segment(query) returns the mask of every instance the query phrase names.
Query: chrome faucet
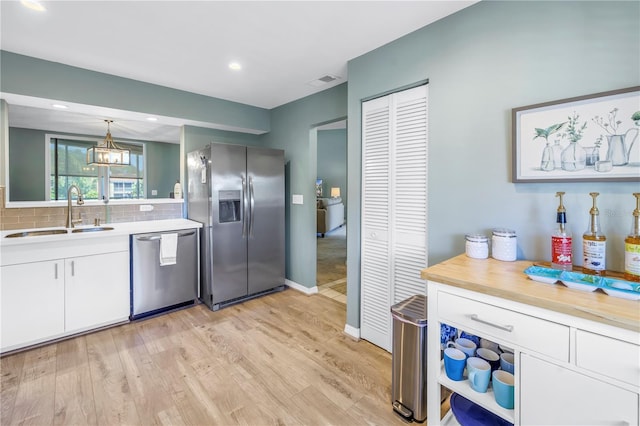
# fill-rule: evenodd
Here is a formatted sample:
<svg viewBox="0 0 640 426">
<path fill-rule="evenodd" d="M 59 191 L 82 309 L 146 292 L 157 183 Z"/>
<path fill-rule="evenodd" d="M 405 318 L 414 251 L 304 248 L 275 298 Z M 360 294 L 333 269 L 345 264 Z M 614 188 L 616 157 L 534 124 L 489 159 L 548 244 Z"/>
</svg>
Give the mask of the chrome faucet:
<svg viewBox="0 0 640 426">
<path fill-rule="evenodd" d="M 66 228 L 73 228 L 75 223 L 79 223 L 83 220 L 81 218 L 77 219 L 72 219 L 72 201 L 71 197 L 72 189 L 76 188 L 75 189 L 77 193 L 77 205 L 83 205 L 84 203 L 83 196 L 81 191 L 77 185 L 73 184 L 69 186 L 67 193 L 68 208 L 66 224 Z"/>
</svg>

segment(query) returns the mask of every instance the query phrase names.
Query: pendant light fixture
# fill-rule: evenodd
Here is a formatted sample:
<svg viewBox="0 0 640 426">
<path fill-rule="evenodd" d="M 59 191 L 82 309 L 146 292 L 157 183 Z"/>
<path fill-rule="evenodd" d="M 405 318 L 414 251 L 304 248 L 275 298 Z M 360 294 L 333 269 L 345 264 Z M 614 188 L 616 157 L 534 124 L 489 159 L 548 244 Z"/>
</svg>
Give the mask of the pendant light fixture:
<svg viewBox="0 0 640 426">
<path fill-rule="evenodd" d="M 101 142 L 87 150 L 87 164 L 94 164 L 99 166 L 130 165 L 130 150 L 120 147 L 114 142 L 110 132 L 110 125 L 114 120 L 104 120 L 107 124 L 107 133 L 105 139 Z"/>
</svg>

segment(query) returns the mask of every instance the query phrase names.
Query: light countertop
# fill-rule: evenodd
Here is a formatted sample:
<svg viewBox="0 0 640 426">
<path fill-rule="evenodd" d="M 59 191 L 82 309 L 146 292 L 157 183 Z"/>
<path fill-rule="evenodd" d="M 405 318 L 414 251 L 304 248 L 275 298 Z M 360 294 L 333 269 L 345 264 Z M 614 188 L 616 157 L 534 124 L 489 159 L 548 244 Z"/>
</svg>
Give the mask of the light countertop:
<svg viewBox="0 0 640 426">
<path fill-rule="evenodd" d="M 90 239 L 98 239 L 135 234 L 155 232 L 164 232 L 173 230 L 188 229 L 193 229 L 202 227 L 202 223 L 186 219 L 167 219 L 163 220 L 158 220 L 116 223 L 107 223 L 101 224 L 101 226 L 114 228 L 113 230 L 94 232 L 85 232 L 75 233 L 69 232 L 61 234 L 32 236 L 27 237 L 9 238 L 5 238 L 5 236 L 13 233 L 29 231 L 36 231 L 46 229 L 57 229 L 64 230 L 64 227 L 41 228 L 12 230 L 4 231 L 0 232 L 0 247 L 5 247 L 20 246 L 43 243 L 61 242 L 84 241 Z M 76 228 L 91 228 L 94 226 L 76 226 Z"/>
<path fill-rule="evenodd" d="M 535 262 L 525 260 L 506 262 L 493 259 L 472 259 L 463 254 L 422 270 L 421 278 L 456 287 L 574 316 L 634 331 L 640 333 L 640 301 L 627 300 L 607 295 L 599 290 L 592 292 L 586 292 L 568 288 L 561 284 L 546 284 L 529 279 L 523 271 Z"/>
</svg>

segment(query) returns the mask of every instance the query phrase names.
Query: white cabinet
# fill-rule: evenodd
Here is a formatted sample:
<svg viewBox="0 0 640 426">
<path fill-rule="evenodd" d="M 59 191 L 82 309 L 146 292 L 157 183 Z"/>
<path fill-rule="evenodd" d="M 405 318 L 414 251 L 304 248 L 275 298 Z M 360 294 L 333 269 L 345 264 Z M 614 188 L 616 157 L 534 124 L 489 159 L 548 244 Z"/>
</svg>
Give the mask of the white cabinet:
<svg viewBox="0 0 640 426">
<path fill-rule="evenodd" d="M 18 246 L 2 248 L 0 292 L 1 318 L 0 352 L 5 352 L 100 327 L 128 320 L 130 306 L 129 289 L 129 256 L 127 235 L 93 241 L 88 239 L 81 242 L 72 241 L 59 243 L 47 242 L 34 242 Z"/>
<path fill-rule="evenodd" d="M 591 305 L 588 313 L 595 312 L 590 320 L 488 294 L 492 292 L 526 301 L 526 293 L 506 271 L 504 282 L 483 287 L 473 278 L 466 282 L 458 276 L 448 284 L 428 280 L 428 344 L 427 392 L 428 424 L 434 425 L 440 422 L 440 384 L 452 390 L 514 424 L 531 425 L 638 425 L 640 420 L 640 337 L 632 322 L 626 329 L 595 320 L 608 317 L 599 313 L 617 305 L 632 312 L 639 308 L 620 300 L 610 301 L 605 294 L 585 301 Z M 445 323 L 515 350 L 515 409 L 507 410 L 495 404 L 491 387 L 485 395 L 473 391 L 466 380 L 455 382 L 446 377 L 440 359 L 439 323 Z M 579 293 L 565 292 L 563 287 L 541 287 L 525 282 L 532 290 L 532 300 L 538 300 L 542 292 L 547 291 L 558 299 L 566 296 L 567 307 L 583 296 Z M 459 268 L 449 264 L 435 270 L 462 274 Z M 524 269 L 519 266 L 509 266 L 518 274 Z M 493 280 L 497 275 L 485 274 Z"/>
<path fill-rule="evenodd" d="M 125 318 L 129 315 L 129 259 L 128 252 L 119 252 L 80 257 L 65 260 L 65 291 L 64 295 L 65 307 L 65 331 L 69 332 L 80 331 L 101 326 Z"/>
<path fill-rule="evenodd" d="M 427 264 L 427 147 L 428 143 L 427 86 L 423 85 L 368 101 L 363 103 L 362 132 L 363 136 L 362 159 L 362 198 L 361 327 L 360 331 L 361 337 L 387 350 L 391 351 L 392 322 L 390 312 L 391 306 L 416 294 L 425 294 L 425 282 L 420 279 L 420 272 Z"/>
<path fill-rule="evenodd" d="M 16 347 L 64 333 L 64 263 L 60 259 L 50 261 L 12 265 L 0 267 L 0 308 L 1 312 L 0 343 L 0 348 Z"/>
<path fill-rule="evenodd" d="M 520 364 L 520 403 L 521 425 L 638 425 L 638 394 L 587 376 L 558 365 L 550 363 L 523 353 Z M 606 363 L 615 363 L 615 357 L 611 355 L 606 358 Z"/>
</svg>

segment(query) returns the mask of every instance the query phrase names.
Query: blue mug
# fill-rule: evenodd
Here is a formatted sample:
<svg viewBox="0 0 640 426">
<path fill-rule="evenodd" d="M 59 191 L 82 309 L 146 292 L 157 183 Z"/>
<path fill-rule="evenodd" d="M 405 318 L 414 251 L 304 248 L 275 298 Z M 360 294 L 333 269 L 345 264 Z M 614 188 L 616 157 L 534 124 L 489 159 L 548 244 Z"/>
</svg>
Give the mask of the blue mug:
<svg viewBox="0 0 640 426">
<path fill-rule="evenodd" d="M 477 347 L 474 342 L 466 338 L 459 338 L 454 341 L 447 343 L 447 347 L 454 347 L 460 350 L 465 353 L 467 357 L 471 357 L 475 356 L 475 352 Z"/>
<path fill-rule="evenodd" d="M 476 351 L 476 356 L 483 359 L 488 362 L 491 366 L 492 371 L 499 369 L 500 365 L 500 356 L 495 352 L 490 349 L 484 348 L 478 348 Z"/>
<path fill-rule="evenodd" d="M 458 332 L 457 328 L 441 322 L 441 349 L 444 349 L 449 341 L 453 341 L 457 338 Z"/>
<path fill-rule="evenodd" d="M 508 372 L 512 374 L 514 374 L 515 365 L 514 364 L 514 354 L 512 353 L 505 352 L 500 355 L 500 365 L 501 369 Z"/>
<path fill-rule="evenodd" d="M 508 409 L 514 409 L 514 375 L 504 370 L 497 370 L 492 373 L 494 398 L 501 407 Z"/>
<path fill-rule="evenodd" d="M 463 380 L 463 374 L 466 363 L 466 355 L 461 351 L 455 348 L 449 347 L 444 350 L 444 359 L 445 373 L 450 379 L 455 381 L 459 381 Z"/>
</svg>

